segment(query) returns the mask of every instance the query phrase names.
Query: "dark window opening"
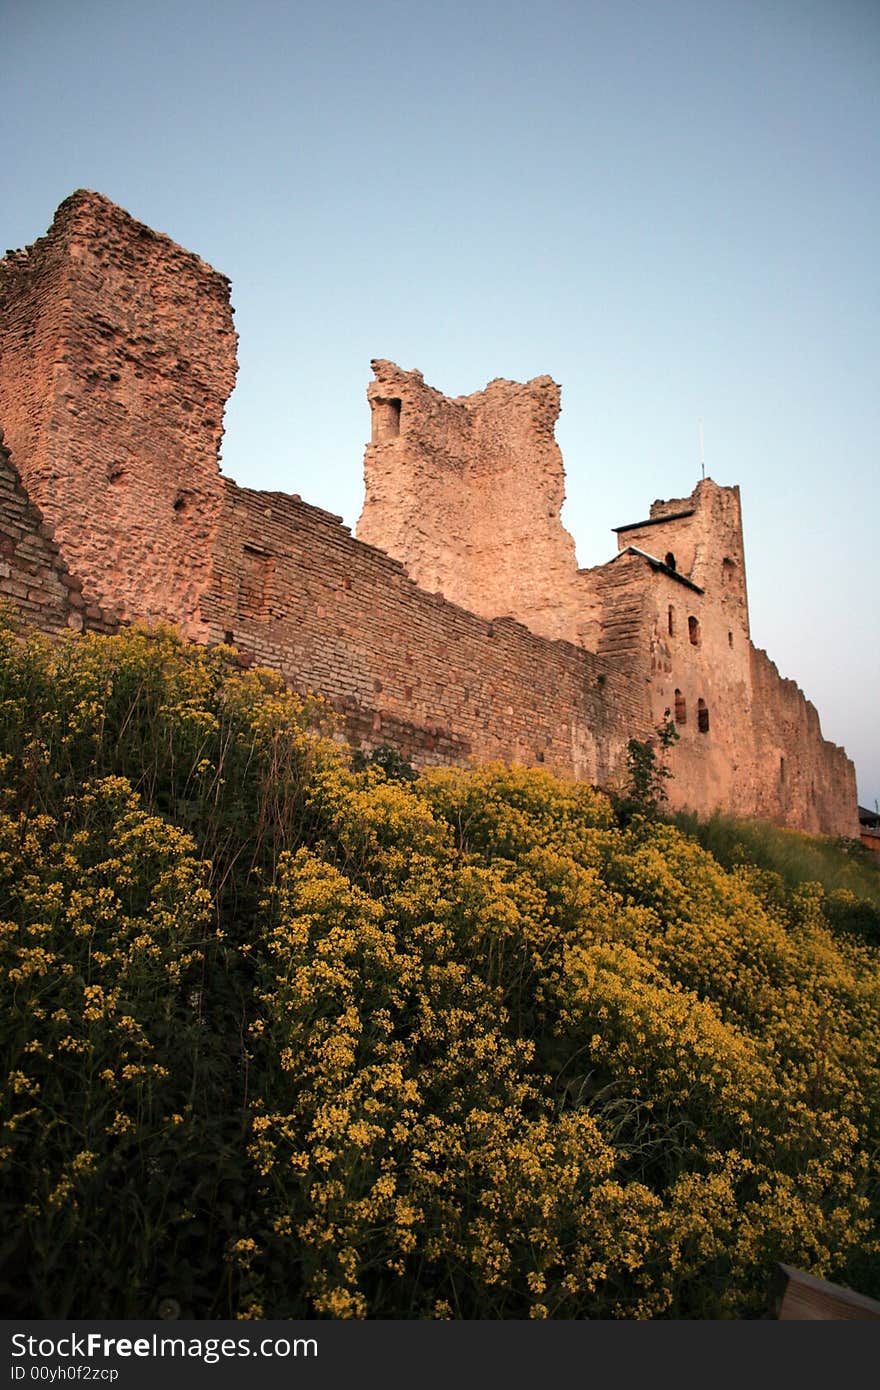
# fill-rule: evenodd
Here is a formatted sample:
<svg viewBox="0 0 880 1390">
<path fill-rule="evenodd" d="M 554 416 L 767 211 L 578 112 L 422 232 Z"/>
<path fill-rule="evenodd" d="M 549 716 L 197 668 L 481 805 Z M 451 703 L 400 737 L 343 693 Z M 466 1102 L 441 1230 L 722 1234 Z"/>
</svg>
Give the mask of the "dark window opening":
<svg viewBox="0 0 880 1390">
<path fill-rule="evenodd" d="M 779 773 L 781 782 L 785 782 L 786 769 L 785 762 L 785 757 L 781 755 L 780 760 L 780 768 Z"/>
<path fill-rule="evenodd" d="M 729 558 L 724 558 L 722 566 L 722 585 L 726 586 L 730 584 L 733 580 L 736 568 L 735 562 Z"/>
<path fill-rule="evenodd" d="M 665 560 L 665 564 L 670 570 L 675 571 L 676 569 L 676 559 L 674 553 L 670 551 L 666 553 Z"/>
<path fill-rule="evenodd" d="M 400 424 L 402 401 L 398 398 L 376 398 L 371 402 L 372 410 L 372 443 L 383 443 L 398 436 L 400 431 Z"/>
<path fill-rule="evenodd" d="M 224 635 L 224 643 L 227 645 L 233 645 L 234 638 L 232 630 L 225 630 Z"/>
<path fill-rule="evenodd" d="M 668 610 L 668 636 L 674 636 L 674 609 L 672 605 L 669 605 Z"/>
<path fill-rule="evenodd" d="M 686 700 L 680 689 L 676 689 L 674 693 L 674 719 L 676 724 L 683 725 L 687 722 L 687 715 Z"/>
<path fill-rule="evenodd" d="M 732 631 L 728 631 L 728 643 L 730 648 L 734 647 L 733 646 L 733 635 Z"/>
<path fill-rule="evenodd" d="M 698 701 L 698 730 L 702 733 L 709 733 L 709 710 L 704 700 L 701 697 Z"/>
<path fill-rule="evenodd" d="M 688 616 L 688 625 L 689 639 L 691 644 L 696 646 L 700 644 L 700 624 L 696 617 L 692 616 Z"/>
</svg>

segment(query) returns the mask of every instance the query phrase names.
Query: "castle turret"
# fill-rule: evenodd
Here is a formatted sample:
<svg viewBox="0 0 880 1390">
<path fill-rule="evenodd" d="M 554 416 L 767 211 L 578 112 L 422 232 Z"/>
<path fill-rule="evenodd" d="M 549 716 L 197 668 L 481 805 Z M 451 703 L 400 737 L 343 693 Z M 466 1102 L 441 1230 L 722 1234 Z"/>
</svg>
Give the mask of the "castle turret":
<svg viewBox="0 0 880 1390">
<path fill-rule="evenodd" d="M 739 487 L 721 487 L 708 477 L 699 482 L 689 498 L 654 501 L 647 520 L 615 528 L 619 549 L 634 547 L 645 551 L 717 599 L 732 628 L 744 638 L 750 637 Z"/>
</svg>

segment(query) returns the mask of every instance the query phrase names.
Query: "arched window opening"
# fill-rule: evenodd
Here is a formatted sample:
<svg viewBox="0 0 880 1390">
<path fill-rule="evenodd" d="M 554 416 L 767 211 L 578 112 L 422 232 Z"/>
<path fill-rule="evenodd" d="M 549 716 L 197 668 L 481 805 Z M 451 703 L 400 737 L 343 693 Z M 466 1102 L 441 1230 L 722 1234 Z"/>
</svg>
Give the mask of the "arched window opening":
<svg viewBox="0 0 880 1390">
<path fill-rule="evenodd" d="M 701 697 L 698 701 L 698 729 L 700 733 L 709 733 L 709 710 L 704 700 Z"/>
<path fill-rule="evenodd" d="M 674 620 L 674 609 L 672 605 L 668 605 L 668 636 L 674 636 L 675 625 Z"/>
<path fill-rule="evenodd" d="M 670 551 L 666 553 L 665 559 L 665 563 L 668 568 L 674 571 L 676 570 L 676 559 L 674 553 Z"/>
<path fill-rule="evenodd" d="M 735 562 L 728 557 L 723 560 L 722 567 L 722 586 L 728 586 L 734 579 L 736 568 Z"/>
<path fill-rule="evenodd" d="M 688 617 L 688 629 L 690 644 L 697 646 L 700 644 L 700 625 L 698 619 L 692 615 Z"/>
<path fill-rule="evenodd" d="M 676 724 L 683 725 L 687 722 L 687 715 L 686 700 L 681 690 L 676 689 L 674 693 L 674 719 Z"/>
</svg>

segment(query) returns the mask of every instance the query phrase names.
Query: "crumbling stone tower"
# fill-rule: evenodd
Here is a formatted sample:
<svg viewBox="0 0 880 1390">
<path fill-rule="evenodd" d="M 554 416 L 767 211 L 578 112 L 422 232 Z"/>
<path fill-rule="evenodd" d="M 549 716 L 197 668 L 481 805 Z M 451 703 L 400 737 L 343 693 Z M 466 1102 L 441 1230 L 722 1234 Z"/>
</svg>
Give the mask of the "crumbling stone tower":
<svg viewBox="0 0 880 1390">
<path fill-rule="evenodd" d="M 0 263 L 0 414 L 6 442 L 23 482 L 92 598 L 122 616 L 175 620 L 192 637 L 201 631 L 200 600 L 207 584 L 222 500 L 218 455 L 223 407 L 236 380 L 235 338 L 226 279 L 195 256 L 135 220 L 97 192 L 77 191 L 61 204 L 48 235 Z"/>
</svg>

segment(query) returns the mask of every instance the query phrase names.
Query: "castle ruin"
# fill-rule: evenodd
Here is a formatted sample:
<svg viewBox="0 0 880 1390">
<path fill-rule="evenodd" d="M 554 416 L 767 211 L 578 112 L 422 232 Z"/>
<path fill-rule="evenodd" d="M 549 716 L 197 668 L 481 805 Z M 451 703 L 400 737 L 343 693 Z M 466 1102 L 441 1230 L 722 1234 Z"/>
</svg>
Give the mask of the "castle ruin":
<svg viewBox="0 0 880 1390">
<path fill-rule="evenodd" d="M 133 620 L 173 622 L 194 642 L 235 644 L 243 660 L 277 669 L 294 689 L 322 692 L 341 714 L 353 744 L 393 744 L 419 766 L 503 758 L 608 786 L 621 777 L 628 739 L 648 736 L 669 710 L 681 735 L 671 754 L 673 804 L 763 818 L 816 833 L 858 835 L 854 768 L 843 750 L 823 739 L 815 708 L 750 640 L 739 490 L 704 479 L 689 497 L 653 503 L 646 518 L 617 528 L 618 554 L 606 564 L 581 570 L 561 518 L 565 475 L 554 435 L 560 388 L 547 376 L 524 383 L 497 380 L 472 396 L 450 399 L 426 385 L 420 373 L 375 360 L 368 394 L 373 430 L 365 460 L 366 497 L 356 540 L 335 516 L 288 494 L 242 488 L 219 473 L 223 410 L 236 378 L 236 340 L 225 277 L 98 194 L 81 190 L 63 202 L 46 237 L 0 261 L 0 593 L 44 631 L 87 627 L 106 632 Z"/>
</svg>

